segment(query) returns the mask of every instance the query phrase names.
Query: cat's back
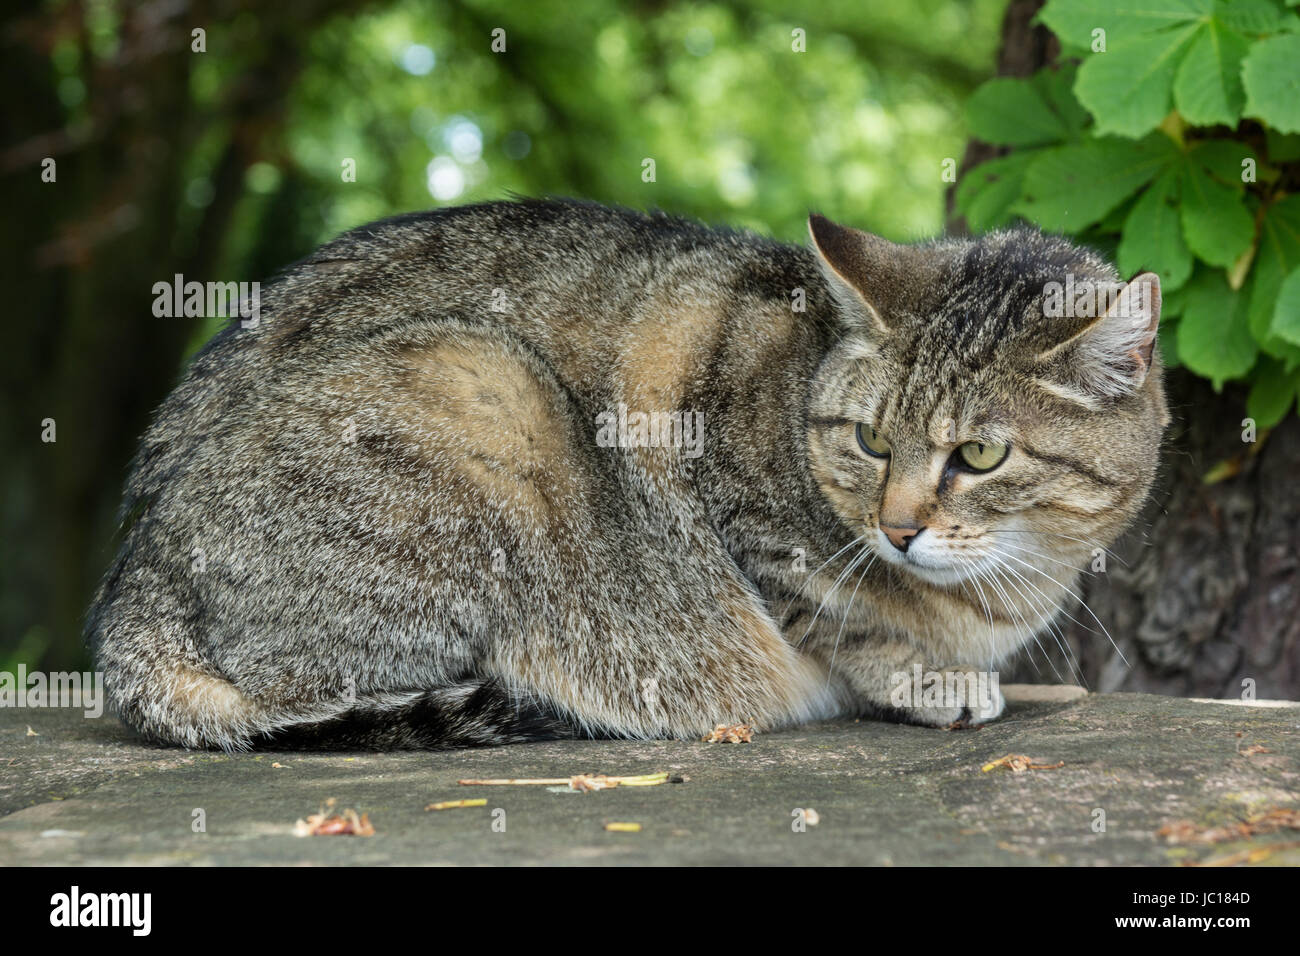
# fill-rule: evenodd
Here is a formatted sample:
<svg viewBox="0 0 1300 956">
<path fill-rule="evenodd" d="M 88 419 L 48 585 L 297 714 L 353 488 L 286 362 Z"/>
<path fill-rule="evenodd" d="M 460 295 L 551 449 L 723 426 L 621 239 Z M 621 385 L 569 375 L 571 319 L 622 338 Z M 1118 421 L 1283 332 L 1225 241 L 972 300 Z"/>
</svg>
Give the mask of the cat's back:
<svg viewBox="0 0 1300 956">
<path fill-rule="evenodd" d="M 233 323 L 200 352 L 158 414 L 144 446 L 163 436 L 220 434 L 232 427 L 262 428 L 268 415 L 280 418 L 329 391 L 379 375 L 433 329 L 479 327 L 510 341 L 506 348 L 530 352 L 579 393 L 594 400 L 608 398 L 606 372 L 627 350 L 678 351 L 727 340 L 718 329 L 732 319 L 750 322 L 764 303 L 788 315 L 791 290 L 821 284 L 810 252 L 744 231 L 711 227 L 686 218 L 567 199 L 530 199 L 484 203 L 403 215 L 371 223 L 340 235 L 288 269 L 262 291 L 256 320 Z"/>
<path fill-rule="evenodd" d="M 395 314 L 424 315 L 432 311 L 486 311 L 503 318 L 520 312 L 539 318 L 580 298 L 593 307 L 629 300 L 670 275 L 680 284 L 727 286 L 793 270 L 801 273 L 813 264 L 806 251 L 745 232 L 707 226 L 686 218 L 567 199 L 533 199 L 482 203 L 394 217 L 351 230 L 323 246 L 287 271 L 266 302 L 273 327 L 278 313 L 286 319 L 271 335 L 282 340 L 311 325 L 317 330 L 366 327 Z M 338 321 L 324 323 L 327 313 L 340 315 Z"/>
</svg>

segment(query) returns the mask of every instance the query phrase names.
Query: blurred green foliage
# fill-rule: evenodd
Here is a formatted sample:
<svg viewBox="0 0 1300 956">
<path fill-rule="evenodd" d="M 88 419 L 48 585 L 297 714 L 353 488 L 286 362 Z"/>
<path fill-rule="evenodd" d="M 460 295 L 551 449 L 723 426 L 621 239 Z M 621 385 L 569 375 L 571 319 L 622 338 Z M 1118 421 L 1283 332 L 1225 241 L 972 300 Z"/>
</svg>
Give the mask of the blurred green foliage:
<svg viewBox="0 0 1300 956">
<path fill-rule="evenodd" d="M 943 225 L 943 160 L 960 158 L 967 137 L 962 108 L 968 93 L 992 70 L 1004 0 L 926 0 L 899 6 L 835 0 L 796 14 L 788 3 L 699 3 L 643 8 L 602 0 L 451 3 L 407 0 L 326 24 L 313 32 L 276 151 L 248 169 L 248 191 L 228 247 L 227 273 L 262 277 L 345 229 L 394 213 L 511 195 L 574 195 L 639 208 L 658 208 L 803 241 L 810 208 L 901 240 L 935 234 Z M 224 57 L 207 56 L 193 75 L 193 98 L 215 98 L 235 79 Z M 215 130 L 210 149 L 196 151 L 188 174 L 190 202 L 202 203 L 222 136 Z M 230 43 L 257 26 L 248 13 L 229 26 Z M 356 182 L 342 181 L 343 160 L 355 160 Z M 494 29 L 505 30 L 505 52 L 492 52 Z M 655 182 L 643 182 L 643 159 L 655 160 Z M 273 230 L 280 235 L 269 245 L 261 233 Z M 801 29 L 805 52 L 794 50 Z"/>
</svg>

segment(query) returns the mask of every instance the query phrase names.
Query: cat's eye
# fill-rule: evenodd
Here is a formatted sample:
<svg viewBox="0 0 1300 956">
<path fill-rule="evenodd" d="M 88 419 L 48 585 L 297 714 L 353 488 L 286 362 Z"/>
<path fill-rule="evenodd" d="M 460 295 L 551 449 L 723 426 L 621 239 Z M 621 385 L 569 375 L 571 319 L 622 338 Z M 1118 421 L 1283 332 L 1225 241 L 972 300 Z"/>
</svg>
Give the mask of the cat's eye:
<svg viewBox="0 0 1300 956">
<path fill-rule="evenodd" d="M 856 427 L 857 440 L 862 450 L 873 457 L 882 458 L 888 458 L 892 450 L 889 444 L 873 427 L 859 422 Z"/>
<path fill-rule="evenodd" d="M 958 450 L 958 455 L 962 464 L 974 472 L 987 472 L 1001 464 L 1008 454 L 1009 446 L 1002 443 L 984 443 L 972 441 L 962 444 Z"/>
</svg>

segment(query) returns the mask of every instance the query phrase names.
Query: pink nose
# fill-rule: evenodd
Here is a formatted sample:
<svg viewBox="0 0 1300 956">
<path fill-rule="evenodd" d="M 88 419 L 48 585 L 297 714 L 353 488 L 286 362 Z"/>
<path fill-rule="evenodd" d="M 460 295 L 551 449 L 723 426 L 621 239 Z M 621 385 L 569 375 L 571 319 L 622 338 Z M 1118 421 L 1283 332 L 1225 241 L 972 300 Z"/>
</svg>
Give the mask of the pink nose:
<svg viewBox="0 0 1300 956">
<path fill-rule="evenodd" d="M 924 528 L 892 527 L 881 525 L 880 529 L 895 547 L 901 552 L 907 552 L 911 542 Z"/>
</svg>

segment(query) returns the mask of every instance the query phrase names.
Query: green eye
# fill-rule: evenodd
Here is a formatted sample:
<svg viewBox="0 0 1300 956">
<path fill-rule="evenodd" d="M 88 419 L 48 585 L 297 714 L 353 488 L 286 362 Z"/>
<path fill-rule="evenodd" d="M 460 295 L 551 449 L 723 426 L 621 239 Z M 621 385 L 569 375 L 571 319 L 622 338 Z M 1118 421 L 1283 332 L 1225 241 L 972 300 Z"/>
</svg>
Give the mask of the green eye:
<svg viewBox="0 0 1300 956">
<path fill-rule="evenodd" d="M 1006 444 L 993 443 L 967 442 L 959 447 L 958 452 L 963 465 L 976 472 L 984 472 L 992 470 L 1002 463 L 1008 454 L 1009 448 Z"/>
<path fill-rule="evenodd" d="M 862 423 L 857 423 L 856 432 L 858 442 L 863 451 L 874 457 L 881 458 L 888 458 L 892 450 L 889 443 L 872 428 Z"/>
</svg>

